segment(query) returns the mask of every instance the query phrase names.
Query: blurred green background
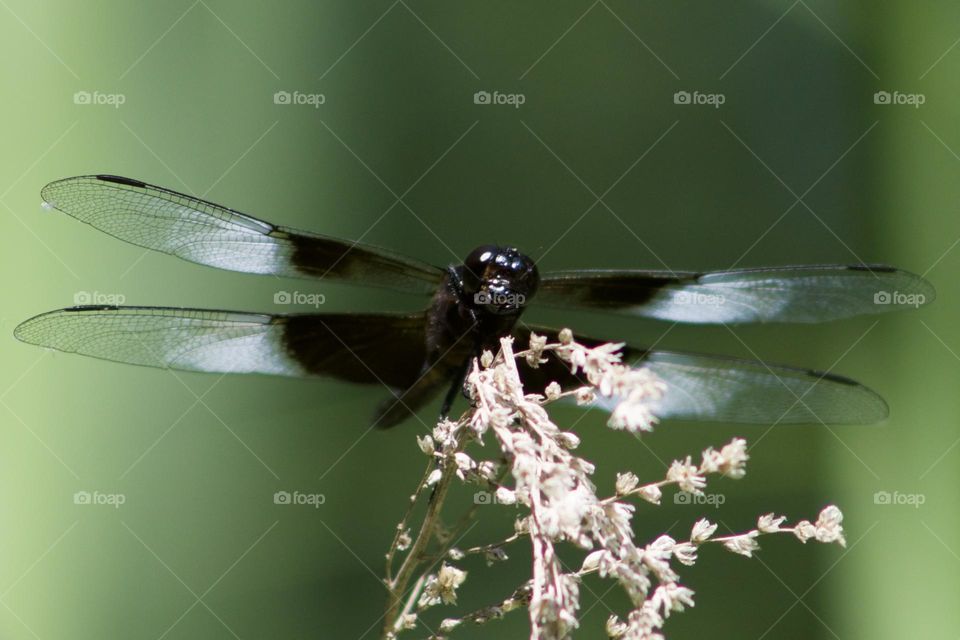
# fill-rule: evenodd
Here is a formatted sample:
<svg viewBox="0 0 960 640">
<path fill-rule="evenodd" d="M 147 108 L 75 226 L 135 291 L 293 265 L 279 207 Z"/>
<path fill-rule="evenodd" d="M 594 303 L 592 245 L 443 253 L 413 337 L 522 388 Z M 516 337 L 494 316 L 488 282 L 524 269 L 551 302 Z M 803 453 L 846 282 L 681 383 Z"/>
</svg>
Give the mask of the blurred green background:
<svg viewBox="0 0 960 640">
<path fill-rule="evenodd" d="M 605 429 L 603 416 L 562 409 L 557 418 L 582 433 L 584 456 L 599 462 L 598 484 L 610 488 L 615 470 L 631 469 L 648 480 L 662 477 L 662 462 L 743 435 L 754 445 L 746 479 L 712 484 L 726 499 L 721 509 L 667 504 L 637 510 L 640 540 L 667 530 L 681 538 L 701 514 L 739 531 L 767 510 L 808 518 L 833 501 L 846 513 L 847 550 L 770 538 L 752 561 L 709 548 L 683 578 L 697 593 L 697 608 L 669 619 L 670 638 L 956 638 L 960 633 L 960 484 L 959 326 L 954 286 L 960 268 L 959 4 L 951 2 L 567 2 L 306 2 L 0 0 L 0 219 L 2 291 L 0 363 L 0 638 L 374 638 L 383 604 L 382 555 L 423 462 L 413 439 L 419 424 L 364 435 L 370 408 L 383 392 L 330 382 L 170 373 L 45 352 L 16 342 L 10 332 L 20 320 L 92 295 L 122 295 L 126 303 L 274 311 L 277 290 L 324 293 L 327 310 L 413 309 L 418 300 L 340 285 L 285 281 L 216 271 L 128 246 L 39 205 L 39 188 L 56 177 L 116 172 L 205 197 L 274 222 L 386 246 L 438 264 L 451 263 L 482 242 L 512 243 L 541 258 L 541 270 L 590 266 L 699 269 L 816 262 L 889 262 L 929 277 L 941 296 L 923 311 L 816 326 L 677 328 L 620 317 L 532 312 L 532 318 L 619 340 L 830 368 L 874 387 L 891 403 L 892 417 L 881 427 L 746 428 L 665 423 L 641 442 Z M 490 569 L 473 561 L 460 597 L 465 609 L 499 600 L 524 577 L 526 556 L 520 547 L 513 562 Z M 598 579 L 584 583 L 582 638 L 600 638 L 609 611 L 626 611 L 621 591 Z M 510 528 L 510 509 L 490 506 L 463 544 L 488 542 Z M 461 630 L 459 637 L 526 637 L 526 617 L 515 614 L 487 628 Z M 274 505 L 272 495 L 281 490 L 325 494 L 321 508 Z M 73 504 L 78 490 L 125 496 L 121 507 Z M 674 104 L 676 91 L 723 94 L 723 106 Z M 477 91 L 523 94 L 523 106 L 474 104 Z M 874 103 L 877 91 L 923 95 L 922 107 Z M 878 491 L 924 496 L 922 506 L 875 504 Z M 323 96 L 323 105 L 274 103 L 277 91 Z"/>
</svg>

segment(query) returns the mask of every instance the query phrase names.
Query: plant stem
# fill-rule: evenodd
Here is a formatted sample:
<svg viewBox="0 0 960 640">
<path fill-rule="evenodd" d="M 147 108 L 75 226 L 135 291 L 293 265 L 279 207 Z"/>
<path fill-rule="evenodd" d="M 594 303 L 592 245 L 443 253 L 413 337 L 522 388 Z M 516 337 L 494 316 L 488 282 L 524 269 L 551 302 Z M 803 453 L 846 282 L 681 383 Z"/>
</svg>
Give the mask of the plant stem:
<svg viewBox="0 0 960 640">
<path fill-rule="evenodd" d="M 412 576 L 419 565 L 440 521 L 440 513 L 457 468 L 452 455 L 445 459 L 442 475 L 431 493 L 421 527 L 408 553 L 397 572 L 396 577 L 387 584 L 389 591 L 382 637 L 387 638 L 391 633 L 395 633 L 397 621 L 401 613 L 402 597 Z M 457 451 L 461 448 L 467 439 L 462 433 L 458 440 Z"/>
<path fill-rule="evenodd" d="M 477 625 L 481 625 L 493 620 L 497 620 L 501 618 L 507 613 L 528 605 L 532 596 L 531 583 L 528 581 L 521 585 L 507 598 L 500 603 L 484 607 L 454 619 L 459 625 L 467 622 L 471 622 Z M 442 636 L 432 635 L 429 640 L 439 640 Z"/>
<path fill-rule="evenodd" d="M 397 526 L 395 534 L 390 547 L 386 556 L 385 581 L 389 588 L 393 579 L 392 575 L 394 558 L 399 548 L 399 542 L 402 535 L 407 526 L 407 522 L 414 508 L 419 497 L 422 493 L 425 487 L 427 479 L 434 466 L 434 461 L 432 456 L 428 461 L 423 475 L 414 493 L 409 496 L 409 503 L 403 516 Z"/>
</svg>

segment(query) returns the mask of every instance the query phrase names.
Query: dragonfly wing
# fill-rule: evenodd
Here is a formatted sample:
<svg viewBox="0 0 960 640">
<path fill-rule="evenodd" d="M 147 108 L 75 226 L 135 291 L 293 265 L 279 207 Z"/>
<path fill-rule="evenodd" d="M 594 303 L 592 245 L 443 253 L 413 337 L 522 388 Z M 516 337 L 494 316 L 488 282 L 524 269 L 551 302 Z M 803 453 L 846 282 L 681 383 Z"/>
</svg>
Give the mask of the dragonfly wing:
<svg viewBox="0 0 960 640">
<path fill-rule="evenodd" d="M 577 271 L 547 273 L 542 280 L 535 300 L 547 305 L 601 309 L 674 322 L 710 324 L 722 323 L 777 322 L 811 323 L 917 307 L 934 301 L 935 291 L 930 283 L 915 274 L 885 266 L 859 266 L 823 265 L 732 270 L 706 273 L 649 271 Z"/>
<path fill-rule="evenodd" d="M 177 256 L 188 261 L 233 271 L 284 276 L 338 279 L 432 296 L 444 275 L 441 269 L 385 250 L 270 224 L 242 213 L 204 200 L 128 178 L 105 175 L 70 177 L 48 184 L 41 193 L 47 204 L 114 237 L 145 248 Z"/>
<path fill-rule="evenodd" d="M 850 379 L 830 373 L 736 358 L 657 350 L 646 350 L 628 346 L 623 349 L 624 361 L 648 368 L 666 383 L 667 390 L 661 402 L 652 409 L 662 419 L 757 424 L 871 424 L 885 419 L 889 413 L 886 403 L 876 392 Z M 541 392 L 550 381 L 556 381 L 567 390 L 585 383 L 571 373 L 569 367 L 551 357 L 548 362 L 535 370 L 521 361 L 521 374 L 529 392 Z M 519 330 L 516 335 L 518 348 L 529 340 L 529 330 Z M 533 326 L 533 331 L 541 335 L 556 335 L 556 330 Z M 578 342 L 591 346 L 604 342 L 593 338 L 577 337 Z M 598 406 L 610 411 L 614 404 L 600 397 Z"/>
<path fill-rule="evenodd" d="M 834 374 L 740 359 L 665 351 L 650 351 L 633 362 L 639 366 L 645 366 L 666 383 L 667 391 L 659 406 L 654 407 L 654 413 L 660 417 L 684 420 L 762 424 L 871 424 L 884 420 L 888 414 L 887 404 L 877 393 L 855 381 Z"/>
<path fill-rule="evenodd" d="M 359 383 L 381 383 L 392 388 L 406 388 L 417 380 L 425 356 L 424 315 L 326 314 L 277 315 L 224 311 L 154 307 L 110 307 L 88 306 L 52 311 L 27 320 L 15 328 L 15 336 L 24 342 L 62 351 L 130 364 L 190 371 L 229 373 L 256 373 L 291 376 L 326 376 Z"/>
</svg>

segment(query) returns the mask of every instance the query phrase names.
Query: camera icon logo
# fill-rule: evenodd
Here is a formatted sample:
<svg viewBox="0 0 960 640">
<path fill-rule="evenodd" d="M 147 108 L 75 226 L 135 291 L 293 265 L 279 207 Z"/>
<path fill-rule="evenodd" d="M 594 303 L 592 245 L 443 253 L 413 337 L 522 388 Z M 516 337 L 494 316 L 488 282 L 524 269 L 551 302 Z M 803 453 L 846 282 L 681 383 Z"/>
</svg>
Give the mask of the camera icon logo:
<svg viewBox="0 0 960 640">
<path fill-rule="evenodd" d="M 484 491 L 480 491 L 475 493 L 473 497 L 474 504 L 479 505 L 488 505 L 494 503 L 494 496 L 489 492 Z"/>
<path fill-rule="evenodd" d="M 286 491 L 279 491 L 274 493 L 273 499 L 274 504 L 282 505 L 286 505 L 291 504 L 291 494 Z"/>
<path fill-rule="evenodd" d="M 292 297 L 290 292 L 284 291 L 279 291 L 274 294 L 274 299 L 273 297 L 274 304 L 283 305 L 287 305 L 292 303 Z"/>
<path fill-rule="evenodd" d="M 77 92 L 73 95 L 73 102 L 78 105 L 86 105 L 91 104 L 92 100 L 92 96 L 90 92 L 81 90 Z"/>
<path fill-rule="evenodd" d="M 883 305 L 887 305 L 891 304 L 892 300 L 892 296 L 890 292 L 884 291 L 879 291 L 874 294 L 874 304 Z"/>
<path fill-rule="evenodd" d="M 492 98 L 490 92 L 480 90 L 473 95 L 474 104 L 483 105 L 491 104 Z"/>
<path fill-rule="evenodd" d="M 90 292 L 84 291 L 79 291 L 74 294 L 73 300 L 75 305 L 87 305 L 91 304 L 92 300 L 92 296 Z"/>
<path fill-rule="evenodd" d="M 81 505 L 88 505 L 92 503 L 92 497 L 90 492 L 84 491 L 77 491 L 73 496 L 73 500 L 74 504 Z"/>
<path fill-rule="evenodd" d="M 892 503 L 892 496 L 890 492 L 884 491 L 879 491 L 874 494 L 873 498 L 874 504 L 881 505 L 888 505 Z"/>
<path fill-rule="evenodd" d="M 685 491 L 681 491 L 674 494 L 674 504 L 687 505 L 692 504 L 693 500 L 693 495 L 690 493 Z"/>
<path fill-rule="evenodd" d="M 678 91 L 674 93 L 673 99 L 674 103 L 680 105 L 684 105 L 691 104 L 691 94 L 686 91 Z"/>
<path fill-rule="evenodd" d="M 485 305 L 493 303 L 493 299 L 488 291 L 479 291 L 474 296 L 474 304 L 479 305 Z"/>
<path fill-rule="evenodd" d="M 290 92 L 281 90 L 274 93 L 273 100 L 274 104 L 283 105 L 291 104 L 292 99 L 292 95 Z"/>
<path fill-rule="evenodd" d="M 890 93 L 886 91 L 878 91 L 874 93 L 874 103 L 880 105 L 884 105 L 891 104 L 892 98 Z"/>
</svg>

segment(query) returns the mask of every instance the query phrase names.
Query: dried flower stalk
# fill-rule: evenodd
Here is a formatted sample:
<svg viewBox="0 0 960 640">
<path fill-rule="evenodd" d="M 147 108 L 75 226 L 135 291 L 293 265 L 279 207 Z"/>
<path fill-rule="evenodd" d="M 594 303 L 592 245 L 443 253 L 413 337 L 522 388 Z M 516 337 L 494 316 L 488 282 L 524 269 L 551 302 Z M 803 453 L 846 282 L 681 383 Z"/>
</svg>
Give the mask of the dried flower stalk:
<svg viewBox="0 0 960 640">
<path fill-rule="evenodd" d="M 389 591 L 382 637 L 388 640 L 421 625 L 436 639 L 444 638 L 465 623 L 482 624 L 524 607 L 528 610 L 531 640 L 562 640 L 571 637 L 578 626 L 579 586 L 582 576 L 593 573 L 616 580 L 631 600 L 632 608 L 623 619 L 612 615 L 605 626 L 609 637 L 624 640 L 660 640 L 668 616 L 694 604 L 694 592 L 681 584 L 673 564 L 693 565 L 701 545 L 714 543 L 748 558 L 759 549 L 757 537 L 788 532 L 803 542 L 810 540 L 844 543 L 841 512 L 834 505 L 824 508 L 815 522 L 803 521 L 784 527 L 785 517 L 768 514 L 759 517 L 756 528 L 735 535 L 715 536 L 717 526 L 702 518 L 694 524 L 688 541 L 677 541 L 666 534 L 643 546 L 635 542 L 631 522 L 636 507 L 624 500 L 632 498 L 659 505 L 663 489 L 669 486 L 701 496 L 709 474 L 741 479 L 748 459 L 745 440 L 737 438 L 719 449 L 707 448 L 696 465 L 690 457 L 672 463 L 663 479 L 643 485 L 633 472 L 619 473 L 614 495 L 600 499 L 591 478 L 595 466 L 574 453 L 580 438 L 554 424 L 543 406 L 567 398 L 586 405 L 600 396 L 617 401 L 608 426 L 632 432 L 651 431 L 657 420 L 650 409 L 665 392 L 664 384 L 646 369 L 633 369 L 620 362 L 620 345 L 610 344 L 590 348 L 577 343 L 569 330 L 563 330 L 554 344 L 534 334 L 527 349 L 515 354 L 511 338 L 503 338 L 497 356 L 487 352 L 472 366 L 466 381 L 473 405 L 457 422 L 441 421 L 430 436 L 418 438 L 418 446 L 431 460 L 387 551 L 386 585 Z M 500 602 L 460 616 L 446 618 L 433 630 L 420 617 L 429 607 L 456 604 L 458 591 L 468 574 L 454 564 L 468 555 L 483 555 L 489 563 L 507 559 L 506 547 L 522 538 L 529 541 L 533 554 L 532 577 Z M 443 527 L 440 516 L 447 493 L 455 479 L 493 490 L 485 495 L 501 504 L 521 505 L 524 515 L 515 522 L 515 532 L 500 541 L 460 550 L 454 546 L 476 512 L 477 502 L 452 530 Z M 543 395 L 525 393 L 517 366 L 518 357 L 535 367 L 550 357 L 558 358 L 588 382 L 583 388 L 563 391 L 557 384 L 550 384 Z M 557 554 L 558 545 L 567 544 L 589 551 L 579 571 L 564 571 Z M 476 460 L 465 451 L 473 441 L 481 443 L 493 436 L 503 460 Z M 407 526 L 419 497 L 428 493 L 426 510 L 415 537 Z M 401 554 L 405 554 L 395 574 L 392 568 Z M 501 483 L 506 475 L 513 481 L 510 486 Z"/>
</svg>

